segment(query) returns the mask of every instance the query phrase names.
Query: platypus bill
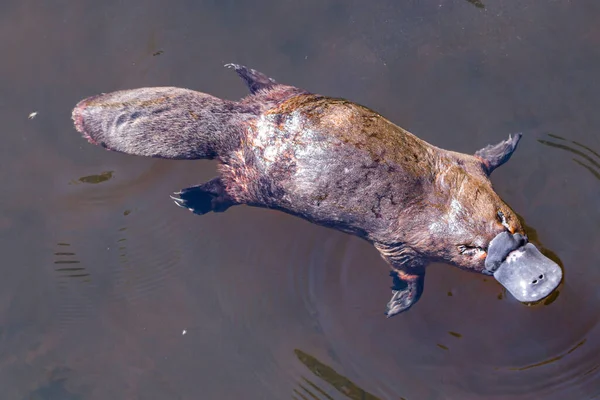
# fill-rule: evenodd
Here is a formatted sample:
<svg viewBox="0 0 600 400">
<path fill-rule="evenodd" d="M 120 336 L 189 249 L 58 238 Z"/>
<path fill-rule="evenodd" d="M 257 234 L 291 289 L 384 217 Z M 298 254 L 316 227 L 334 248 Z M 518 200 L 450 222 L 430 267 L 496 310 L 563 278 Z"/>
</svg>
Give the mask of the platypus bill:
<svg viewBox="0 0 600 400">
<path fill-rule="evenodd" d="M 509 160 L 522 135 L 510 135 L 508 139 L 469 155 L 440 149 L 418 138 L 370 109 L 346 100 L 317 95 L 295 87 L 281 84 L 259 72 L 237 64 L 229 64 L 246 83 L 251 94 L 239 101 L 228 101 L 199 92 L 175 87 L 157 87 L 118 91 L 88 98 L 78 103 L 71 114 L 76 128 L 91 143 L 116 151 L 134 155 L 174 159 L 218 159 L 220 175 L 213 180 L 176 192 L 175 203 L 197 214 L 223 211 L 240 204 L 278 210 L 300 217 L 314 223 L 358 236 L 371 243 L 391 266 L 392 298 L 387 304 L 386 315 L 390 317 L 410 308 L 422 295 L 426 264 L 437 261 L 494 277 L 520 302 L 536 302 L 549 295 L 562 280 L 562 269 L 543 255 L 529 242 L 516 215 L 493 190 L 489 177 L 493 170 Z"/>
</svg>

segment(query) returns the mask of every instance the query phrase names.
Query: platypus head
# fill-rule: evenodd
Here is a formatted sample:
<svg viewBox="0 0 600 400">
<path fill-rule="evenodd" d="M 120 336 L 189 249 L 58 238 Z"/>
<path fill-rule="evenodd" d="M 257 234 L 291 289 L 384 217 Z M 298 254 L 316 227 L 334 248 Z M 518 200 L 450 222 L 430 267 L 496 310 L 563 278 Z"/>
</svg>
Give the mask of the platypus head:
<svg viewBox="0 0 600 400">
<path fill-rule="evenodd" d="M 521 135 L 517 135 L 495 146 L 489 146 L 477 152 L 475 157 L 451 153 L 441 159 L 436 179 L 435 190 L 430 200 L 437 218 L 432 219 L 428 226 L 429 246 L 436 250 L 430 256 L 465 269 L 493 276 L 520 302 L 536 302 L 549 295 L 559 284 L 562 278 L 562 271 L 558 265 L 540 253 L 536 247 L 530 243 L 516 214 L 495 192 L 489 179 L 490 173 L 501 164 L 507 161 L 517 145 Z"/>
</svg>

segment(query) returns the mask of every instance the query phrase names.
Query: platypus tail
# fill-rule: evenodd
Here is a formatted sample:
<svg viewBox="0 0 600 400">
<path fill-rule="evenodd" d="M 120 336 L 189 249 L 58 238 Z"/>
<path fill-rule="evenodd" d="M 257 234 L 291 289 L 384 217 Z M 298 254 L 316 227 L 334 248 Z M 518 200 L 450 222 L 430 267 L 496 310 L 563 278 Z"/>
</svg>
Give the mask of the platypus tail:
<svg viewBox="0 0 600 400">
<path fill-rule="evenodd" d="M 100 145 L 110 150 L 136 155 L 174 159 L 211 159 L 225 154 L 238 146 L 244 131 L 246 123 L 257 116 L 258 111 L 256 105 L 224 100 L 203 93 L 174 87 L 155 87 L 118 91 L 87 98 L 78 103 L 72 112 L 72 116 L 76 129 L 91 143 Z"/>
</svg>

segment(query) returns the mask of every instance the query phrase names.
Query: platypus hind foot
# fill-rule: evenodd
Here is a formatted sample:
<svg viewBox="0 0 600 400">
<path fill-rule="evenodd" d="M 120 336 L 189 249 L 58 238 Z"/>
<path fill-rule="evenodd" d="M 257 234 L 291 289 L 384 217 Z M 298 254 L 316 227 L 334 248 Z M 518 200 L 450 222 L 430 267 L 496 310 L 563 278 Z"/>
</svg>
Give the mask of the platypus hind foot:
<svg viewBox="0 0 600 400">
<path fill-rule="evenodd" d="M 244 80 L 249 89 L 252 94 L 256 94 L 258 91 L 263 90 L 269 89 L 278 83 L 273 79 L 260 72 L 242 65 L 230 63 L 225 65 L 225 67 L 235 69 L 236 73 Z"/>
<path fill-rule="evenodd" d="M 390 275 L 393 279 L 392 291 L 393 295 L 386 307 L 385 315 L 389 318 L 408 310 L 412 305 L 418 301 L 423 291 L 424 273 L 417 273 L 413 275 L 405 275 L 404 280 L 397 271 L 391 271 Z"/>
</svg>

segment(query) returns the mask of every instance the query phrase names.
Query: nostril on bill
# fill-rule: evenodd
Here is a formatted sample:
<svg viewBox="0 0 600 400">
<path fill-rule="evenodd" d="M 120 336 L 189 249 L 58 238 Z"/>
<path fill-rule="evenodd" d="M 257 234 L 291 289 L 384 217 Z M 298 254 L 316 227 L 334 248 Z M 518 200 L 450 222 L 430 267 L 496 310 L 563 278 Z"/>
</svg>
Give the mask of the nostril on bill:
<svg viewBox="0 0 600 400">
<path fill-rule="evenodd" d="M 510 252 L 509 254 L 493 272 L 495 278 L 518 300 L 522 302 L 534 302 L 542 299 L 547 296 L 560 284 L 562 277 L 562 271 L 558 265 L 554 262 L 540 253 L 538 249 L 530 243 L 527 243 L 519 248 Z M 504 243 L 501 239 L 499 245 Z M 494 244 L 492 240 L 490 247 Z M 505 249 L 499 247 L 500 251 Z"/>
<path fill-rule="evenodd" d="M 544 279 L 544 275 L 542 274 L 540 274 L 537 278 L 532 281 L 532 285 L 533 283 L 534 285 L 540 282 Z"/>
</svg>

